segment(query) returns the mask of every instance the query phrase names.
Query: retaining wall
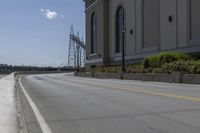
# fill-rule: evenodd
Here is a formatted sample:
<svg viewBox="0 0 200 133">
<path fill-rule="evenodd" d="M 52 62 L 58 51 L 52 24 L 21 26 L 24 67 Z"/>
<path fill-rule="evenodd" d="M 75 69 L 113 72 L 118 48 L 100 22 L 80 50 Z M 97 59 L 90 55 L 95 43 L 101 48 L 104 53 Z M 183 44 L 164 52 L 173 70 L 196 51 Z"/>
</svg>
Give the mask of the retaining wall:
<svg viewBox="0 0 200 133">
<path fill-rule="evenodd" d="M 180 73 L 166 74 L 161 74 L 139 73 L 92 73 L 89 72 L 85 73 L 75 73 L 76 76 L 86 77 L 101 78 L 121 79 L 132 80 L 150 81 L 161 82 L 178 83 L 196 84 L 200 84 L 200 75 L 198 74 L 184 74 Z"/>
</svg>

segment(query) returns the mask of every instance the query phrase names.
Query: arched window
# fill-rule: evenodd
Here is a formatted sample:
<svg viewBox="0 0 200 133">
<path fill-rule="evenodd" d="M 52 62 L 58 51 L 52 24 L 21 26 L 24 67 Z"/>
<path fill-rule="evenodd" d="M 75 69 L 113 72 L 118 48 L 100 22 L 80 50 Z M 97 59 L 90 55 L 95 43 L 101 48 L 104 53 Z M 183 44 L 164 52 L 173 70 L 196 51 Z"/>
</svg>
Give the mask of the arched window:
<svg viewBox="0 0 200 133">
<path fill-rule="evenodd" d="M 97 39 L 97 20 L 96 15 L 97 14 L 93 13 L 91 19 L 91 54 L 92 54 L 96 53 Z"/>
<path fill-rule="evenodd" d="M 116 40 L 115 38 L 116 42 L 116 53 L 121 53 L 122 51 L 122 46 L 124 42 L 123 39 L 123 35 L 122 31 L 123 33 L 123 28 L 125 28 L 125 12 L 123 7 L 121 6 L 120 6 L 117 11 L 116 16 L 116 21 L 115 19 L 116 27 Z"/>
</svg>

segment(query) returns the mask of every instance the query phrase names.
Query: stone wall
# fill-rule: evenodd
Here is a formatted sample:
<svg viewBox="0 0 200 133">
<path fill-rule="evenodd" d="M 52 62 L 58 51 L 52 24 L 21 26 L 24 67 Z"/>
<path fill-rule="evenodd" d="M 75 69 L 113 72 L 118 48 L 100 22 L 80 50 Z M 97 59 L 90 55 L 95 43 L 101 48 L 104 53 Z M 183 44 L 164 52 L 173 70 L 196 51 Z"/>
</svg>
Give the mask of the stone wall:
<svg viewBox="0 0 200 133">
<path fill-rule="evenodd" d="M 178 83 L 195 84 L 200 84 L 200 75 L 198 74 L 183 74 L 179 73 L 169 74 L 160 74 L 136 73 L 102 73 L 93 73 L 87 72 L 89 73 L 75 73 L 76 76 L 85 77 L 101 78 L 101 79 L 105 78 L 116 79 L 135 80 L 148 81 L 163 82 L 174 83 Z"/>
</svg>

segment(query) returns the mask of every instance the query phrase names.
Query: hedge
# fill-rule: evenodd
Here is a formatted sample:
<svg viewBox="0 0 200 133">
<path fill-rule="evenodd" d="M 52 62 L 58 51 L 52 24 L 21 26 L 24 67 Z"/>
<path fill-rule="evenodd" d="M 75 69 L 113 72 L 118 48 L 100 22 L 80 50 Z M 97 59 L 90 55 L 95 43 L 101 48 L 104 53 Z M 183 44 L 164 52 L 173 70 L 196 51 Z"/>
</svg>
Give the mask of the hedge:
<svg viewBox="0 0 200 133">
<path fill-rule="evenodd" d="M 169 63 L 177 61 L 182 60 L 186 61 L 191 59 L 192 58 L 188 55 L 181 53 L 175 53 L 167 52 L 163 52 L 157 55 L 154 55 L 145 57 L 144 61 L 143 62 L 144 68 L 159 68 L 163 65 L 167 63 Z"/>
<path fill-rule="evenodd" d="M 152 56 L 148 56 L 144 59 L 142 64 L 140 64 L 130 65 L 126 66 L 126 72 L 131 73 L 165 73 L 182 72 L 192 74 L 200 74 L 200 60 L 195 60 L 191 57 L 188 55 L 181 53 L 175 53 L 166 52 L 156 55 Z M 121 72 L 121 66 L 102 67 L 96 66 L 92 66 L 91 70 L 95 72 L 115 73 L 117 73 Z"/>
<path fill-rule="evenodd" d="M 170 63 L 165 64 L 161 67 L 161 71 L 164 72 L 170 73 L 175 72 L 183 72 L 191 74 L 200 74 L 200 60 L 191 60 L 185 61 L 181 60 L 179 61 L 178 61 Z"/>
</svg>

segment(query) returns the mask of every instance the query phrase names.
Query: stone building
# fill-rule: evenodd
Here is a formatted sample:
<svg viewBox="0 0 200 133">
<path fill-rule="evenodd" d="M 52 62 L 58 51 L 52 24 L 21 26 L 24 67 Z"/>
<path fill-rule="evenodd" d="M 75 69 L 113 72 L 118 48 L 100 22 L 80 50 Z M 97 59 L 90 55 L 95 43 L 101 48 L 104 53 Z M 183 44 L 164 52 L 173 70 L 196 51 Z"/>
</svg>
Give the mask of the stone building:
<svg viewBox="0 0 200 133">
<path fill-rule="evenodd" d="M 87 66 L 96 65 L 113 65 L 121 62 L 122 52 L 122 47 L 124 43 L 125 49 L 125 57 L 126 63 L 131 63 L 138 62 L 146 56 L 151 54 L 155 54 L 162 51 L 167 51 L 191 53 L 196 53 L 200 52 L 200 0 L 84 0 L 85 4 L 86 22 L 86 30 L 87 60 L 86 62 Z M 122 36 L 124 30 L 125 32 L 125 40 Z"/>
</svg>

